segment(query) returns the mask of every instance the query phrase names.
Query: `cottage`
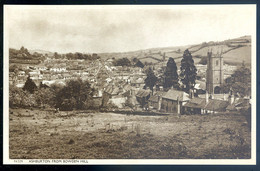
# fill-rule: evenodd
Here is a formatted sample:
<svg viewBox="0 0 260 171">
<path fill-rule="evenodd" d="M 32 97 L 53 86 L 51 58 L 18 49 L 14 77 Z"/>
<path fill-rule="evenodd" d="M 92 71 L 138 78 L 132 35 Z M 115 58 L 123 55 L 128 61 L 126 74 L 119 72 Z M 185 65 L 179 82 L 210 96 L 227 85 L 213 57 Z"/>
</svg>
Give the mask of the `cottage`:
<svg viewBox="0 0 260 171">
<path fill-rule="evenodd" d="M 149 98 L 148 103 L 149 108 L 158 110 L 159 112 L 161 109 L 162 96 L 163 96 L 167 93 L 163 91 L 157 91 L 156 93 Z"/>
<path fill-rule="evenodd" d="M 238 111 L 242 109 L 248 109 L 250 106 L 250 99 L 241 98 L 239 99 L 238 97 L 236 100 L 235 98 L 233 103 L 228 105 L 226 109 L 227 111 L 231 112 Z"/>
<path fill-rule="evenodd" d="M 127 99 L 126 95 L 128 91 L 129 90 L 125 90 L 123 87 L 119 87 L 112 84 L 109 85 L 104 88 L 103 99 L 103 104 L 105 105 L 111 103 L 115 105 L 119 108 L 123 108 L 125 103 Z"/>
<path fill-rule="evenodd" d="M 209 99 L 209 100 L 205 107 L 205 113 L 214 113 L 225 112 L 227 107 L 230 104 L 228 103 L 230 102 L 221 100 L 213 99 Z"/>
<path fill-rule="evenodd" d="M 194 98 L 192 99 L 184 105 L 183 106 L 183 113 L 186 114 L 200 114 L 204 113 L 204 109 L 206 104 L 206 100 L 203 98 Z"/>
<path fill-rule="evenodd" d="M 144 81 L 144 79 L 143 78 L 139 78 L 135 77 L 130 80 L 131 84 L 131 86 L 138 88 L 143 88 L 145 84 Z"/>
<path fill-rule="evenodd" d="M 173 89 L 169 89 L 162 97 L 161 111 L 169 113 L 178 113 L 178 114 L 182 113 L 182 106 L 187 103 L 190 99 L 188 94 L 182 91 L 175 90 Z"/>
<path fill-rule="evenodd" d="M 214 99 L 211 98 L 213 97 L 212 95 L 210 100 L 209 97 L 208 93 L 206 93 L 205 96 L 205 98 L 201 98 L 199 97 L 191 99 L 190 101 L 183 106 L 183 113 L 188 114 L 203 114 L 212 113 L 225 112 L 228 105 L 232 103 L 232 102 L 224 100 Z"/>
<path fill-rule="evenodd" d="M 136 94 L 136 99 L 139 104 L 143 107 L 147 105 L 148 103 L 148 99 L 149 99 L 151 94 L 151 90 L 140 89 Z"/>
</svg>

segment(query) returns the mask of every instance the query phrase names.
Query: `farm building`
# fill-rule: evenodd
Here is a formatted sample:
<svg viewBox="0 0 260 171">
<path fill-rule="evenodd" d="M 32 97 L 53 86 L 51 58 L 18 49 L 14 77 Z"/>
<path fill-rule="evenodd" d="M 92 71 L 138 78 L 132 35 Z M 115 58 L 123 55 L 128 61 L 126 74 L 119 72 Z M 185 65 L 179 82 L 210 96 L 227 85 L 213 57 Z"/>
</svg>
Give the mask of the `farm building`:
<svg viewBox="0 0 260 171">
<path fill-rule="evenodd" d="M 167 91 L 162 97 L 161 111 L 168 113 L 178 113 L 178 114 L 182 113 L 182 106 L 187 103 L 190 99 L 188 94 L 182 91 L 174 90 L 175 89 L 171 89 Z"/>
</svg>

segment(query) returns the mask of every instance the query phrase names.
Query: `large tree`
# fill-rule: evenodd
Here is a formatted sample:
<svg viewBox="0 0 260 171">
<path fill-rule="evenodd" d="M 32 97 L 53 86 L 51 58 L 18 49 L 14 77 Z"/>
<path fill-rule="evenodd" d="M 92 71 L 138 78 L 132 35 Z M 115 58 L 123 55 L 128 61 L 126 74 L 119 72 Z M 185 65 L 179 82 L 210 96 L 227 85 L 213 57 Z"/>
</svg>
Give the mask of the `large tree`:
<svg viewBox="0 0 260 171">
<path fill-rule="evenodd" d="M 23 90 L 30 92 L 31 94 L 35 92 L 37 89 L 37 87 L 33 80 L 29 77 L 31 76 L 28 76 L 28 77 L 23 88 Z"/>
<path fill-rule="evenodd" d="M 178 78 L 177 67 L 175 62 L 173 58 L 171 57 L 170 57 L 167 63 L 167 64 L 163 77 L 164 77 L 163 80 L 163 87 L 166 89 L 171 88 L 173 86 L 174 88 L 178 88 L 179 86 L 178 82 Z"/>
<path fill-rule="evenodd" d="M 121 58 L 119 59 L 114 61 L 113 64 L 116 66 L 131 66 L 131 61 L 127 58 Z"/>
<path fill-rule="evenodd" d="M 242 65 L 242 66 L 235 71 L 232 75 L 225 80 L 225 82 L 221 88 L 224 93 L 228 93 L 232 88 L 232 91 L 236 94 L 238 94 L 243 97 L 248 95 L 249 97 L 251 94 L 251 70 L 245 66 L 244 61 Z"/>
<path fill-rule="evenodd" d="M 145 80 L 145 86 L 151 88 L 149 89 L 153 91 L 153 87 L 154 87 L 157 81 L 157 78 L 154 74 L 153 70 L 151 68 L 150 66 L 147 71 L 147 78 Z"/>
<path fill-rule="evenodd" d="M 183 59 L 181 61 L 181 70 L 180 77 L 182 82 L 184 86 L 184 90 L 187 92 L 189 92 L 190 89 L 194 88 L 195 82 L 196 80 L 197 70 L 194 64 L 194 61 L 191 54 L 187 48 L 184 52 L 183 57 Z"/>
<path fill-rule="evenodd" d="M 34 93 L 35 95 L 36 102 L 39 107 L 48 107 L 46 106 L 52 107 L 54 106 L 54 102 L 55 92 L 51 91 L 53 90 L 49 88 L 44 88 L 42 87 L 40 88 Z"/>
<path fill-rule="evenodd" d="M 94 93 L 94 89 L 91 87 L 90 83 L 86 81 L 83 81 L 80 79 L 76 80 L 72 80 L 68 81 L 64 87 L 60 89 L 56 96 L 56 100 L 55 98 L 56 103 L 56 107 L 61 109 L 62 110 L 72 110 L 73 108 L 78 109 L 84 109 L 89 104 L 92 99 Z"/>
<path fill-rule="evenodd" d="M 22 89 L 17 87 L 13 85 L 10 85 L 9 90 L 9 106 L 10 108 L 15 107 L 23 108 L 24 107 L 30 107 L 38 105 L 36 104 L 35 95 L 30 93 L 27 91 L 22 90 Z"/>
</svg>

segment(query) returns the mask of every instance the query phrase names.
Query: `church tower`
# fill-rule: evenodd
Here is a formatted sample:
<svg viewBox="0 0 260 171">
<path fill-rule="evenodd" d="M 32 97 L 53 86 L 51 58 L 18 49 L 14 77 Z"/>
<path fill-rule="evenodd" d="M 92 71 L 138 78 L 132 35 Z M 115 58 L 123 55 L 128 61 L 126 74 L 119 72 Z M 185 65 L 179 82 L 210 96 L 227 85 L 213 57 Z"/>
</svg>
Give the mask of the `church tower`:
<svg viewBox="0 0 260 171">
<path fill-rule="evenodd" d="M 223 59 L 222 54 L 216 53 L 218 54 L 212 54 L 212 51 L 207 53 L 207 65 L 206 82 L 206 88 L 209 94 L 217 94 L 221 93 L 220 91 L 220 87 L 224 82 L 223 62 Z"/>
</svg>

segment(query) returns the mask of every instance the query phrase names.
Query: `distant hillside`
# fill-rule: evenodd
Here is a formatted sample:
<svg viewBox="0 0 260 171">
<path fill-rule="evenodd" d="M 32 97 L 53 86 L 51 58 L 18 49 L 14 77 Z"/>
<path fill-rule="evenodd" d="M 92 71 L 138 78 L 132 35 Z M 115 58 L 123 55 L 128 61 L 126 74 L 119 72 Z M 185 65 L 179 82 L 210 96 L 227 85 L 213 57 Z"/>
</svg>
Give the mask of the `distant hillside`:
<svg viewBox="0 0 260 171">
<path fill-rule="evenodd" d="M 101 53 L 98 55 L 102 58 L 116 58 L 114 59 L 126 57 L 131 58 L 137 58 L 144 63 L 157 63 L 163 60 L 165 55 L 165 60 L 169 60 L 167 59 L 172 56 L 177 64 L 181 61 L 184 50 L 187 49 L 191 52 L 195 63 L 199 63 L 202 58 L 207 56 L 207 51 L 211 51 L 214 53 L 223 53 L 224 61 L 226 63 L 234 65 L 240 65 L 244 59 L 246 64 L 251 65 L 251 36 L 244 36 L 242 37 L 236 38 L 218 42 L 210 41 L 212 42 L 206 42 L 199 44 L 184 46 L 175 47 L 155 48 L 130 52 L 118 53 Z"/>
<path fill-rule="evenodd" d="M 36 49 L 37 50 L 30 50 L 28 51 L 32 54 L 36 52 L 37 53 L 43 54 L 43 55 L 47 54 L 49 56 L 53 56 L 54 54 L 54 53 L 49 51 Z"/>
</svg>

